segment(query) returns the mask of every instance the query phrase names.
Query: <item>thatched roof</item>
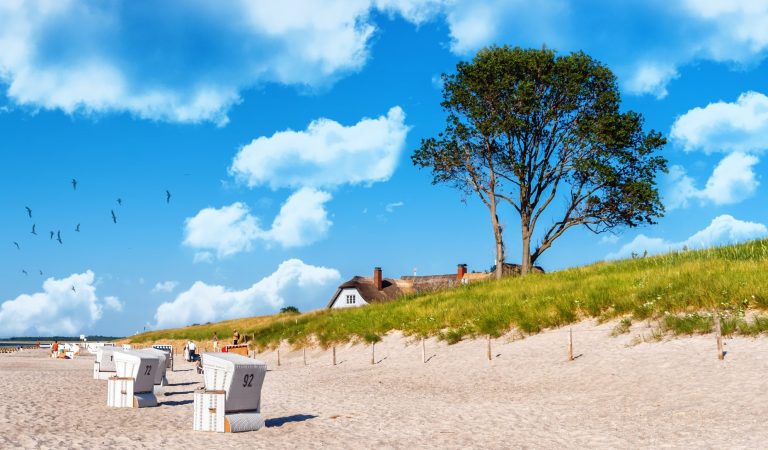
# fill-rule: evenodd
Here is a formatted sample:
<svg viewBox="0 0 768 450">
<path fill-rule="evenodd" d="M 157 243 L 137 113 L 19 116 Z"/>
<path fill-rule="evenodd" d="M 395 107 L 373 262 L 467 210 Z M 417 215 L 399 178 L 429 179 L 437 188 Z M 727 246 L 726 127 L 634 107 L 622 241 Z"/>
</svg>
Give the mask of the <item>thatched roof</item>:
<svg viewBox="0 0 768 450">
<path fill-rule="evenodd" d="M 367 303 L 380 303 L 390 301 L 398 298 L 413 291 L 412 283 L 401 280 L 386 278 L 382 280 L 382 290 L 377 290 L 372 278 L 368 277 L 355 276 L 351 279 L 341 284 L 337 289 L 327 305 L 329 309 L 342 290 L 348 288 L 352 288 L 356 289 Z"/>
</svg>

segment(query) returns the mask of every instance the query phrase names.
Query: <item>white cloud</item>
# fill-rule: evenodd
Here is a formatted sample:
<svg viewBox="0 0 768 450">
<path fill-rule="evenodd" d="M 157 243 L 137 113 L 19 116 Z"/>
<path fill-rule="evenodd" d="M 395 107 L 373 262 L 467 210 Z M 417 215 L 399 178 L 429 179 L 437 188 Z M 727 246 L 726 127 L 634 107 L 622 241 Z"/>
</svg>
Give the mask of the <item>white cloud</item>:
<svg viewBox="0 0 768 450">
<path fill-rule="evenodd" d="M 398 208 L 404 206 L 404 202 L 400 201 L 397 202 L 389 203 L 385 206 L 385 211 L 388 213 L 393 213 L 397 207 Z"/>
<path fill-rule="evenodd" d="M 599 242 L 602 244 L 606 244 L 613 245 L 617 243 L 621 239 L 618 235 L 610 233 L 606 234 L 603 234 Z"/>
<path fill-rule="evenodd" d="M 392 107 L 386 115 L 373 119 L 365 118 L 348 127 L 329 119 L 318 119 L 310 123 L 305 131 L 280 131 L 269 137 L 260 137 L 241 148 L 235 157 L 230 168 L 230 173 L 250 187 L 267 185 L 274 189 L 280 188 L 321 187 L 330 188 L 346 184 L 368 184 L 388 180 L 395 170 L 409 128 L 404 123 L 405 115 L 401 107 Z"/>
<path fill-rule="evenodd" d="M 62 279 L 49 278 L 44 281 L 41 292 L 20 295 L 14 299 L 7 300 L 0 304 L 0 336 L 41 335 L 77 335 L 101 318 L 104 306 L 117 310 L 121 309 L 122 305 L 116 297 L 107 297 L 101 300 L 97 297 L 94 282 L 95 277 L 93 272 L 89 270 L 80 274 L 74 274 Z"/>
<path fill-rule="evenodd" d="M 312 89 L 325 87 L 347 74 L 359 71 L 367 62 L 371 39 L 376 30 L 370 13 L 377 10 L 400 15 L 417 24 L 431 17 L 439 2 L 400 0 L 346 0 L 306 1 L 236 0 L 218 4 L 199 0 L 166 2 L 148 7 L 140 2 L 60 1 L 0 1 L 0 83 L 5 84 L 7 97 L 17 105 L 82 113 L 127 112 L 141 118 L 178 122 L 210 121 L 225 124 L 229 107 L 241 101 L 240 92 L 254 85 L 277 83 Z"/>
<path fill-rule="evenodd" d="M 162 292 L 169 293 L 173 291 L 177 287 L 178 283 L 177 281 L 169 280 L 168 281 L 160 282 L 156 283 L 156 284 L 152 290 L 153 293 L 157 293 Z"/>
<path fill-rule="evenodd" d="M 104 299 L 104 303 L 106 307 L 113 310 L 118 312 L 122 312 L 124 306 L 122 302 L 120 301 L 118 297 L 112 296 L 106 296 Z"/>
<path fill-rule="evenodd" d="M 735 103 L 723 102 L 723 101 L 712 103 L 703 108 L 699 107 L 692 109 L 676 119 L 671 130 L 670 137 L 687 151 L 701 150 L 707 153 L 720 152 L 761 152 L 768 149 L 768 97 L 762 93 L 749 91 L 740 95 Z"/>
<path fill-rule="evenodd" d="M 242 203 L 238 202 L 221 208 L 206 208 L 200 211 L 193 217 L 185 219 L 185 235 L 184 244 L 193 248 L 215 249 L 219 258 L 250 250 L 252 243 L 261 233 L 256 218 L 250 215 L 248 207 Z"/>
<path fill-rule="evenodd" d="M 649 93 L 660 99 L 666 97 L 668 93 L 667 88 L 668 83 L 679 76 L 679 74 L 673 65 L 652 62 L 638 65 L 634 72 L 629 77 L 625 84 L 627 91 L 634 94 L 640 94 Z"/>
<path fill-rule="evenodd" d="M 212 250 L 220 258 L 251 250 L 254 243 L 260 241 L 268 245 L 277 244 L 285 248 L 305 246 L 324 238 L 332 224 L 328 217 L 325 205 L 332 197 L 329 193 L 309 188 L 303 188 L 293 193 L 282 206 L 270 229 L 262 229 L 259 224 L 259 219 L 251 214 L 249 208 L 244 204 L 239 202 L 220 208 L 206 208 L 200 211 L 193 217 L 186 219 L 184 245 L 199 250 L 194 257 L 195 262 L 211 262 L 213 257 Z"/>
<path fill-rule="evenodd" d="M 303 309 L 319 307 L 329 298 L 333 289 L 341 277 L 336 269 L 309 265 L 297 259 L 291 259 L 281 263 L 275 272 L 243 290 L 232 290 L 220 285 L 210 285 L 200 281 L 195 282 L 187 291 L 181 293 L 171 302 L 164 303 L 158 307 L 155 317 L 157 328 L 164 328 L 257 315 L 275 311 L 287 303 Z"/>
<path fill-rule="evenodd" d="M 669 210 L 688 206 L 690 200 L 694 199 L 703 205 L 709 204 L 722 205 L 737 203 L 753 195 L 759 185 L 753 167 L 760 161 L 754 156 L 736 152 L 726 156 L 716 166 L 703 189 L 696 189 L 694 180 L 688 175 L 683 167 L 676 165 L 671 167 L 667 176 L 668 184 L 666 199 L 666 205 Z"/>
<path fill-rule="evenodd" d="M 680 67 L 702 59 L 741 66 L 762 60 L 768 52 L 768 2 L 764 0 L 740 0 L 732 1 L 688 0 L 681 2 L 642 1 L 618 2 L 607 0 L 591 2 L 589 7 L 563 0 L 544 0 L 536 2 L 517 0 L 452 0 L 430 10 L 433 15 L 446 18 L 451 39 L 451 51 L 466 57 L 484 46 L 509 44 L 537 48 L 543 44 L 562 52 L 583 50 L 608 64 L 619 76 L 619 80 L 627 91 L 634 94 L 650 94 L 660 98 L 666 96 L 668 83 L 677 77 Z"/>
<path fill-rule="evenodd" d="M 762 237 L 768 235 L 768 229 L 765 225 L 758 223 L 738 220 L 729 215 L 722 215 L 713 219 L 708 226 L 681 242 L 673 242 L 658 238 L 652 238 L 641 234 L 637 236 L 630 242 L 622 246 L 618 252 L 607 254 L 606 259 L 626 258 L 633 254 L 654 254 L 686 248 L 691 249 L 705 248 L 720 245 L 731 244 Z"/>
<path fill-rule="evenodd" d="M 284 247 L 297 247 L 311 244 L 325 237 L 332 223 L 328 218 L 325 203 L 331 200 L 331 195 L 326 192 L 308 188 L 303 188 L 292 194 L 282 206 L 279 213 L 273 222 L 271 229 L 263 233 L 263 239 L 276 242 Z"/>
</svg>

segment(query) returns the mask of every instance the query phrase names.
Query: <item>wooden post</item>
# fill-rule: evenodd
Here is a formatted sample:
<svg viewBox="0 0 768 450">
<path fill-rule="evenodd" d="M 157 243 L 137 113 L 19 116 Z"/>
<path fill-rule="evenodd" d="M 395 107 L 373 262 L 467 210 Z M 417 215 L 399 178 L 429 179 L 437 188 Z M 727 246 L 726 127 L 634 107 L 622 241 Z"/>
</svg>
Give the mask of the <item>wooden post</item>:
<svg viewBox="0 0 768 450">
<path fill-rule="evenodd" d="M 281 365 L 280 354 L 280 349 L 278 346 L 277 351 L 277 366 L 279 366 Z"/>
<path fill-rule="evenodd" d="M 713 314 L 715 337 L 716 337 L 717 353 L 719 361 L 724 359 L 721 329 L 720 321 L 720 317 L 718 313 Z"/>
<path fill-rule="evenodd" d="M 569 339 L 568 354 L 568 358 L 569 362 L 574 360 L 573 351 L 573 339 L 572 328 L 570 328 L 569 331 Z"/>
<path fill-rule="evenodd" d="M 303 350 L 303 361 L 305 366 L 307 365 L 306 356 L 306 347 L 304 347 Z"/>
<path fill-rule="evenodd" d="M 371 350 L 372 350 L 371 357 L 371 364 L 374 365 L 375 363 L 375 343 L 372 343 Z"/>
<path fill-rule="evenodd" d="M 336 363 L 336 348 L 335 345 L 332 349 L 333 359 L 333 364 L 335 367 Z"/>
<path fill-rule="evenodd" d="M 487 358 L 490 362 L 492 360 L 491 349 L 491 336 L 489 335 L 487 335 Z"/>
<path fill-rule="evenodd" d="M 425 341 L 424 336 L 423 338 L 422 336 L 421 342 L 422 350 L 421 355 L 422 353 L 422 363 L 426 363 L 425 343 Z"/>
</svg>

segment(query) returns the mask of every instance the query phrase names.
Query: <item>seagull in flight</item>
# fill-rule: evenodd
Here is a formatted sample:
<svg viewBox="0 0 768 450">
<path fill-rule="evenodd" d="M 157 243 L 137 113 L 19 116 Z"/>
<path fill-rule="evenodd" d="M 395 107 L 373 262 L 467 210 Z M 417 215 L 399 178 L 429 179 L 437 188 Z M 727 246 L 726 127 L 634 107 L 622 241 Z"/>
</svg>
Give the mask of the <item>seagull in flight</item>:
<svg viewBox="0 0 768 450">
<path fill-rule="evenodd" d="M 172 195 L 171 194 L 168 190 L 164 191 L 166 192 L 166 201 L 168 205 L 170 201 Z"/>
<path fill-rule="evenodd" d="M 74 284 L 71 288 L 72 291 L 75 292 L 76 292 L 76 290 Z"/>
<path fill-rule="evenodd" d="M 28 274 L 26 270 L 22 269 L 22 273 L 25 275 L 29 275 Z"/>
<path fill-rule="evenodd" d="M 36 235 L 37 235 L 36 230 L 36 224 L 33 224 L 31 234 Z"/>
<path fill-rule="evenodd" d="M 116 224 L 117 222 L 117 217 L 114 211 L 115 210 L 111 210 L 111 214 L 113 222 L 114 223 Z"/>
<path fill-rule="evenodd" d="M 119 206 L 122 206 L 122 200 L 121 198 L 117 198 L 117 202 Z"/>
<path fill-rule="evenodd" d="M 50 231 L 50 239 L 52 240 L 54 237 L 55 233 L 54 231 Z"/>
<path fill-rule="evenodd" d="M 26 206 L 25 207 L 25 208 L 30 219 L 31 217 L 32 219 L 32 209 L 30 207 Z"/>
<path fill-rule="evenodd" d="M 20 250 L 20 246 L 19 246 L 18 242 L 13 241 L 15 242 L 12 243 L 16 246 L 16 248 Z"/>
<path fill-rule="evenodd" d="M 43 275 L 43 271 L 41 270 L 39 270 L 39 274 L 42 276 Z"/>
<path fill-rule="evenodd" d="M 78 223 L 75 229 L 76 232 L 80 232 L 80 223 Z"/>
<path fill-rule="evenodd" d="M 75 190 L 76 190 L 78 182 L 77 180 L 73 178 L 71 181 L 71 183 L 74 191 Z"/>
<path fill-rule="evenodd" d="M 62 239 L 61 241 L 60 229 L 57 233 L 57 241 L 61 244 L 63 244 Z"/>
</svg>

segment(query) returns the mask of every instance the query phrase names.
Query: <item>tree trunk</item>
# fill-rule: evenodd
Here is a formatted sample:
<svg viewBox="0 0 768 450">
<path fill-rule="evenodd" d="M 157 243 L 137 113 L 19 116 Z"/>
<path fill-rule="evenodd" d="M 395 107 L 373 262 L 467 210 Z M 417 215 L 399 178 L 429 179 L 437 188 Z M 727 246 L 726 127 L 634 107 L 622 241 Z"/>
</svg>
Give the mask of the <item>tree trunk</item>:
<svg viewBox="0 0 768 450">
<path fill-rule="evenodd" d="M 521 218 L 522 240 L 522 247 L 521 270 L 521 275 L 529 274 L 532 270 L 531 249 L 530 250 L 531 238 L 531 232 L 528 219 L 524 217 Z"/>
<path fill-rule="evenodd" d="M 503 235 L 501 225 L 500 225 L 496 209 L 497 205 L 496 200 L 493 196 L 490 196 L 489 206 L 496 247 L 496 265 L 495 276 L 497 280 L 501 279 L 503 275 L 504 254 Z"/>
</svg>

